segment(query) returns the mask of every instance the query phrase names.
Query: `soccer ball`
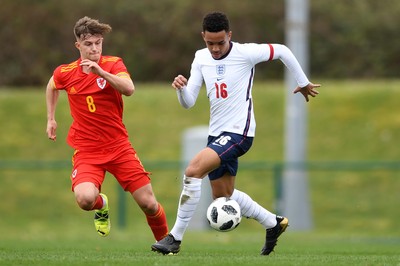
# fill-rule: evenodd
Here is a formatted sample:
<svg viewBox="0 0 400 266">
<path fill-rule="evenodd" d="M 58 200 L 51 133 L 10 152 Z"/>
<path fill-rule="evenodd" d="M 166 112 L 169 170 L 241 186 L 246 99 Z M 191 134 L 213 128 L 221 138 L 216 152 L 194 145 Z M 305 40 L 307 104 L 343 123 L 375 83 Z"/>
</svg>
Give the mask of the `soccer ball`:
<svg viewBox="0 0 400 266">
<path fill-rule="evenodd" d="M 207 210 L 207 219 L 209 223 L 212 228 L 218 231 L 225 232 L 230 231 L 236 228 L 240 224 L 241 220 L 241 210 L 239 204 L 235 200 L 225 197 L 221 197 L 214 200 L 209 206 Z"/>
</svg>

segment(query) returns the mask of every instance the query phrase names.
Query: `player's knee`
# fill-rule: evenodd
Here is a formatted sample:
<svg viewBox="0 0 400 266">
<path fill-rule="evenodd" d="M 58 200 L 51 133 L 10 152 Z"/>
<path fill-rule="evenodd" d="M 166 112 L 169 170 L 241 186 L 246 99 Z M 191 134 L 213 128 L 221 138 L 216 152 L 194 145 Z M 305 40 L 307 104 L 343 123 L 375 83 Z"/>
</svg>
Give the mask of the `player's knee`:
<svg viewBox="0 0 400 266">
<path fill-rule="evenodd" d="M 188 166 L 185 170 L 185 176 L 187 176 L 194 177 L 196 174 L 196 172 L 194 168 L 190 166 Z"/>
<path fill-rule="evenodd" d="M 186 168 L 185 172 L 185 176 L 190 177 L 199 178 L 203 178 L 207 173 L 208 172 L 204 172 L 201 168 L 190 165 Z"/>
<path fill-rule="evenodd" d="M 156 213 L 158 210 L 158 202 L 155 200 L 150 200 L 139 203 L 139 206 L 145 214 L 151 215 Z"/>
<path fill-rule="evenodd" d="M 87 211 L 92 209 L 95 202 L 95 199 L 93 197 L 89 197 L 85 195 L 76 195 L 76 201 L 79 207 L 84 210 L 88 210 Z"/>
</svg>

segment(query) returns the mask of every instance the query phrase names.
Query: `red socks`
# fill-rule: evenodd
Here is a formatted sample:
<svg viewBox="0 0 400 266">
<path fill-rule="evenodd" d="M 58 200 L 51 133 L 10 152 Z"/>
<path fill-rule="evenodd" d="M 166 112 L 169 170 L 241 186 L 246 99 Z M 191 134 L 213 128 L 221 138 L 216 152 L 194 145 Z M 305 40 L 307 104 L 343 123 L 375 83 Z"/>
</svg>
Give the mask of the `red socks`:
<svg viewBox="0 0 400 266">
<path fill-rule="evenodd" d="M 158 211 L 154 214 L 153 215 L 149 215 L 145 214 L 148 224 L 150 227 L 156 240 L 158 241 L 164 238 L 168 233 L 168 228 L 165 211 L 160 203 L 158 203 Z M 93 207 L 92 206 L 92 210 L 100 210 L 103 206 L 103 198 L 99 195 Z"/>
<path fill-rule="evenodd" d="M 99 194 L 94 205 L 91 210 L 99 210 L 103 208 L 103 204 L 104 204 L 102 196 Z"/>
<path fill-rule="evenodd" d="M 147 222 L 151 229 L 156 240 L 158 241 L 165 237 L 168 233 L 168 228 L 165 211 L 164 210 L 161 204 L 159 202 L 158 206 L 158 210 L 155 214 L 151 215 L 146 215 Z"/>
</svg>

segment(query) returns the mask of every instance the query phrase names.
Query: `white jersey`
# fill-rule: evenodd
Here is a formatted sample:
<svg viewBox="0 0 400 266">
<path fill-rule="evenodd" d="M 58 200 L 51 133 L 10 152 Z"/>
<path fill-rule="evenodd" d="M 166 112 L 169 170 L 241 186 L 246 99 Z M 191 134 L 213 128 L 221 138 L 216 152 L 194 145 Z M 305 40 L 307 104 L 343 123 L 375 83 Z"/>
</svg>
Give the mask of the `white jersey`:
<svg viewBox="0 0 400 266">
<path fill-rule="evenodd" d="M 253 108 L 252 89 L 255 71 L 255 65 L 262 62 L 280 58 L 294 75 L 300 87 L 306 86 L 309 82 L 294 56 L 286 46 L 277 44 L 257 44 L 253 43 L 243 44 L 231 42 L 231 47 L 228 53 L 223 57 L 219 59 L 214 59 L 207 48 L 199 50 L 195 53 L 195 57 L 191 67 L 190 77 L 187 86 L 177 91 L 179 100 L 182 106 L 189 108 L 194 105 L 204 80 L 210 104 L 209 136 L 217 136 L 224 132 L 229 132 L 251 137 L 254 137 L 256 125 Z"/>
</svg>

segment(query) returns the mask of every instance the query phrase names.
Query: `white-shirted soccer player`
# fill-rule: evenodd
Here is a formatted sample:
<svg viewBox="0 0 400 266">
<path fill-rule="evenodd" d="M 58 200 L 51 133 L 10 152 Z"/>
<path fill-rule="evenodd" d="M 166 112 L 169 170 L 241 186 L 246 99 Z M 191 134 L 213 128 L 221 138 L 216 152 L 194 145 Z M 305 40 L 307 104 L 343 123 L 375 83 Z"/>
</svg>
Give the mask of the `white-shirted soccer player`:
<svg viewBox="0 0 400 266">
<path fill-rule="evenodd" d="M 249 150 L 252 144 L 256 125 L 254 115 L 252 96 L 252 88 L 256 63 L 280 59 L 294 76 L 298 84 L 293 93 L 300 92 L 308 102 L 308 96 L 314 97 L 319 93 L 314 89 L 321 85 L 310 83 L 292 52 L 286 46 L 279 44 L 242 44 L 230 41 L 232 33 L 229 28 L 229 21 L 224 13 L 215 12 L 204 16 L 202 36 L 207 47 L 196 52 L 191 68 L 189 80 L 179 74 L 171 84 L 176 90 L 180 104 L 186 108 L 192 107 L 195 103 L 204 81 L 210 103 L 210 115 L 208 145 L 193 158 L 186 169 L 183 179 L 183 188 L 180 198 L 176 221 L 168 236 L 152 245 L 152 250 L 165 254 L 177 254 L 180 250 L 180 245 L 186 229 L 200 199 L 202 178 L 208 174 L 211 185 L 213 198 L 224 197 L 232 198 L 239 203 L 243 216 L 257 220 L 266 230 L 266 238 L 265 243 L 261 251 L 261 255 L 268 255 L 273 251 L 279 236 L 284 232 L 288 225 L 288 218 L 273 214 L 252 200 L 250 196 L 234 187 L 235 179 L 238 167 L 238 158 Z"/>
</svg>

